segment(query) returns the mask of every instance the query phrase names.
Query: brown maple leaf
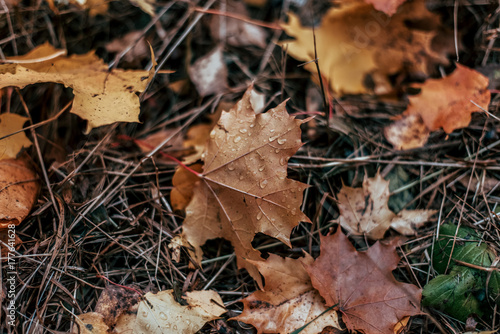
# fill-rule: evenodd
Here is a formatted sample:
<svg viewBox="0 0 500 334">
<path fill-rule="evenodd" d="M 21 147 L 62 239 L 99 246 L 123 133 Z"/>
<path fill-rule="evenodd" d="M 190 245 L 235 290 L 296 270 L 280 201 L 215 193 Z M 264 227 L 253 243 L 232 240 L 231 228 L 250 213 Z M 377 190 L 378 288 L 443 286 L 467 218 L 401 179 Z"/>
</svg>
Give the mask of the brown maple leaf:
<svg viewBox="0 0 500 334">
<path fill-rule="evenodd" d="M 389 185 L 389 181 L 384 180 L 378 172 L 375 177 L 371 178 L 365 177 L 361 188 L 355 188 L 343 186 L 338 195 L 338 205 L 340 213 L 339 220 L 341 226 L 351 233 L 357 235 L 365 235 L 372 239 L 381 239 L 389 228 L 393 228 L 400 233 L 406 235 L 415 235 L 415 228 L 420 227 L 429 220 L 429 218 L 437 212 L 436 210 L 403 210 L 396 214 L 389 209 L 388 202 L 390 196 Z"/>
<path fill-rule="evenodd" d="M 201 247 L 208 239 L 225 238 L 231 242 L 238 259 L 238 267 L 247 269 L 252 277 L 261 285 L 261 278 L 256 268 L 244 259 L 261 260 L 260 252 L 254 249 L 251 244 L 255 234 L 259 232 L 278 239 L 290 246 L 289 237 L 292 229 L 301 221 L 311 222 L 300 210 L 304 190 L 308 185 L 287 178 L 287 160 L 302 146 L 300 125 L 303 121 L 295 119 L 286 112 L 284 103 L 266 113 L 256 115 L 250 103 L 251 87 L 239 102 L 228 112 L 223 112 L 219 121 L 212 131 L 203 156 L 204 166 L 200 179 L 194 190 L 194 195 L 186 210 L 186 218 L 183 225 L 183 234 L 188 242 L 195 247 L 197 261 L 201 263 Z"/>
<path fill-rule="evenodd" d="M 251 324 L 257 329 L 258 333 L 289 333 L 307 324 L 309 325 L 300 334 L 315 334 L 321 332 L 325 326 L 340 328 L 337 314 L 333 309 L 325 312 L 328 308 L 319 294 L 313 287 L 307 271 L 303 268 L 303 264 L 312 265 L 314 260 L 307 252 L 304 258 L 300 259 L 282 258 L 272 253 L 266 261 L 252 261 L 265 278 L 265 284 L 264 291 L 257 291 L 242 300 L 245 308 L 240 315 L 231 319 Z"/>
<path fill-rule="evenodd" d="M 342 315 L 342 320 L 350 330 L 356 330 L 365 333 L 392 333 L 395 325 L 405 317 L 420 314 L 421 289 L 413 285 L 396 281 L 392 273 L 400 260 L 395 249 L 396 240 L 387 245 L 377 242 L 365 252 L 358 252 L 339 228 L 335 234 L 321 238 L 321 246 L 320 255 L 312 265 L 305 265 L 314 286 L 325 300 L 327 306 L 334 306 Z"/>
</svg>

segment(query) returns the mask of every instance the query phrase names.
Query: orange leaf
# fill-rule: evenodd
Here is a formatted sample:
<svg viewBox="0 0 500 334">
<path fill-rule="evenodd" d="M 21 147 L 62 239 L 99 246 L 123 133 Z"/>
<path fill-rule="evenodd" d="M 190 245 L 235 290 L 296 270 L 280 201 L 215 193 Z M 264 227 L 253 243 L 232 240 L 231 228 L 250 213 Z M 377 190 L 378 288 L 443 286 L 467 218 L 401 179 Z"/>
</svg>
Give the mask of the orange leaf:
<svg viewBox="0 0 500 334">
<path fill-rule="evenodd" d="M 40 187 L 36 173 L 30 167 L 26 162 L 20 159 L 10 159 L 0 161 L 0 229 L 5 228 L 10 224 L 18 225 L 28 215 L 36 201 Z"/>
<path fill-rule="evenodd" d="M 400 260 L 395 249 L 396 245 L 394 241 L 388 245 L 382 245 L 379 241 L 365 252 L 358 252 L 339 228 L 335 234 L 321 238 L 321 246 L 320 255 L 311 266 L 305 265 L 314 286 L 325 300 L 327 306 L 337 305 L 336 309 L 342 314 L 342 320 L 351 331 L 356 330 L 365 333 L 392 333 L 395 326 L 406 316 L 411 316 L 421 314 L 420 310 L 421 290 L 413 285 L 396 281 L 392 273 Z"/>
<path fill-rule="evenodd" d="M 313 287 L 307 271 L 303 268 L 303 264 L 311 265 L 315 261 L 307 252 L 304 258 L 300 259 L 282 258 L 273 254 L 265 261 L 252 261 L 265 278 L 265 284 L 264 291 L 257 291 L 242 300 L 245 308 L 240 315 L 231 319 L 251 324 L 257 329 L 258 333 L 289 333 L 305 325 L 309 324 L 300 334 L 315 334 L 321 332 L 324 327 L 329 326 L 340 328 L 338 321 L 337 313 L 333 310 L 323 313 L 327 309 L 321 296 Z"/>
<path fill-rule="evenodd" d="M 254 265 L 244 260 L 261 260 L 260 253 L 252 247 L 251 243 L 256 233 L 262 233 L 278 239 L 290 246 L 289 237 L 292 229 L 301 221 L 310 222 L 300 210 L 304 190 L 308 186 L 287 178 L 287 161 L 302 145 L 300 138 L 300 120 L 296 120 L 286 112 L 284 103 L 264 114 L 255 114 L 250 102 L 251 87 L 239 103 L 228 112 L 223 112 L 219 121 L 210 134 L 206 150 L 203 155 L 204 169 L 200 181 L 195 188 L 193 198 L 186 209 L 186 218 L 182 229 L 187 241 L 195 247 L 197 261 L 201 262 L 201 247 L 208 239 L 225 238 L 231 242 L 237 255 L 239 268 L 246 268 L 254 279 L 261 283 L 260 275 Z"/>
<path fill-rule="evenodd" d="M 174 187 L 171 192 L 170 196 L 171 200 L 171 204 L 174 211 L 183 211 L 189 203 L 193 195 L 193 190 L 195 183 L 199 180 L 198 176 L 187 170 L 185 168 L 179 167 L 176 171 L 173 177 L 172 182 Z M 189 167 L 198 172 L 202 171 L 202 164 L 196 164 Z"/>
<path fill-rule="evenodd" d="M 410 101 L 407 109 L 400 120 L 385 128 L 385 135 L 388 141 L 398 149 L 408 149 L 422 147 L 426 142 L 430 132 L 443 128 L 447 134 L 457 129 L 467 127 L 471 120 L 471 113 L 487 109 L 490 102 L 490 93 L 488 89 L 488 78 L 476 71 L 456 63 L 456 70 L 448 76 L 440 79 L 429 79 L 425 83 L 413 86 L 421 88 L 421 92 L 417 95 L 409 97 Z"/>
</svg>

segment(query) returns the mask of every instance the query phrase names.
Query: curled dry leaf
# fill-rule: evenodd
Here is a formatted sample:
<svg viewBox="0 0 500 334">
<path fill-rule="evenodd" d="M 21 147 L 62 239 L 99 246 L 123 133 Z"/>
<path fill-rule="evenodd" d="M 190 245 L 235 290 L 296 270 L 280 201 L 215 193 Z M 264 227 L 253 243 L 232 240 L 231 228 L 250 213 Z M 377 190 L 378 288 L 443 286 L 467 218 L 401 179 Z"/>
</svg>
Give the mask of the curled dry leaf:
<svg viewBox="0 0 500 334">
<path fill-rule="evenodd" d="M 188 242 L 195 248 L 197 261 L 201 264 L 202 252 L 200 247 L 209 239 L 224 238 L 231 241 L 238 259 L 238 267 L 247 269 L 253 278 L 261 284 L 260 275 L 254 265 L 244 260 L 261 260 L 260 253 L 252 247 L 251 243 L 255 235 L 259 232 L 278 239 L 290 246 L 289 237 L 292 229 L 301 221 L 310 222 L 300 210 L 303 192 L 307 185 L 287 178 L 287 161 L 301 147 L 300 128 L 301 121 L 295 119 L 286 112 L 284 103 L 266 113 L 256 115 L 250 103 L 251 87 L 239 103 L 228 112 L 223 112 L 219 121 L 211 133 L 204 156 L 204 167 L 198 183 L 195 188 L 193 198 L 186 209 L 186 218 L 183 225 L 183 234 Z"/>
<path fill-rule="evenodd" d="M 373 178 L 365 177 L 362 188 L 355 188 L 343 186 L 337 196 L 340 213 L 339 221 L 342 227 L 351 233 L 357 235 L 365 235 L 372 239 L 381 239 L 389 228 L 393 228 L 400 233 L 406 235 L 411 235 L 415 234 L 415 228 L 422 227 L 437 210 L 404 210 L 397 214 L 391 211 L 388 206 L 389 194 L 389 181 L 385 181 L 379 173 Z"/>
<path fill-rule="evenodd" d="M 0 140 L 0 160 L 7 159 L 15 159 L 18 153 L 24 148 L 31 146 L 31 142 L 26 136 L 24 132 L 20 132 L 18 133 Z M 23 129 L 24 123 L 29 119 L 27 118 L 16 114 L 8 113 L 0 115 L 0 138 Z"/>
<path fill-rule="evenodd" d="M 0 161 L 0 229 L 5 228 L 10 224 L 17 225 L 24 220 L 31 210 L 37 199 L 40 188 L 37 175 L 31 168 L 29 164 L 23 160 L 19 159 L 10 159 Z"/>
<path fill-rule="evenodd" d="M 46 82 L 60 83 L 73 89 L 74 99 L 71 111 L 88 121 L 86 132 L 89 132 L 92 128 L 117 122 L 138 122 L 139 108 L 139 98 L 136 94 L 144 91 L 154 71 L 127 71 L 116 69 L 109 71 L 107 65 L 92 52 L 82 55 L 63 56 L 64 51 L 56 49 L 46 42 L 23 56 L 6 58 L 9 64 L 0 65 L 0 88 L 11 86 L 22 88 L 31 84 Z"/>
<path fill-rule="evenodd" d="M 316 43 L 313 43 L 313 32 L 311 28 L 301 26 L 297 17 L 291 13 L 288 23 L 282 25 L 287 34 L 296 40 L 281 43 L 295 59 L 309 63 L 304 66 L 317 77 L 316 65 L 312 61 L 315 57 L 315 45 L 321 73 L 328 81 L 333 92 L 340 94 L 356 94 L 373 92 L 377 94 L 388 93 L 392 88 L 388 77 L 404 70 L 413 75 L 426 75 L 430 64 L 448 64 L 446 55 L 435 52 L 431 47 L 432 41 L 440 24 L 438 16 L 428 11 L 423 0 L 407 2 L 400 6 L 398 12 L 390 18 L 382 12 L 374 10 L 373 6 L 361 0 L 345 2 L 330 9 L 323 18 L 321 26 L 314 31 Z M 365 85 L 368 77 L 374 84 L 373 90 Z"/>
<path fill-rule="evenodd" d="M 273 254 L 264 261 L 252 261 L 265 278 L 264 290 L 256 292 L 242 300 L 245 308 L 240 315 L 231 319 L 244 322 L 255 326 L 258 333 L 290 333 L 308 324 L 306 328 L 299 333 L 304 334 L 313 334 L 320 333 L 325 327 L 330 326 L 340 328 L 337 314 L 333 309 L 325 312 L 328 308 L 319 294 L 313 287 L 308 274 L 303 265 L 312 265 L 314 260 L 307 252 L 304 258 L 300 259 L 282 258 Z"/>
<path fill-rule="evenodd" d="M 359 331 L 366 334 L 381 333 L 385 334 L 393 332 L 394 328 L 404 317 L 421 314 L 420 310 L 421 290 L 413 285 L 396 281 L 392 273 L 401 259 L 396 252 L 396 245 L 395 241 L 388 245 L 383 245 L 379 242 L 376 243 L 365 252 L 358 252 L 339 228 L 335 234 L 321 238 L 321 244 L 320 255 L 312 265 L 306 265 L 306 269 L 310 275 L 313 285 L 325 300 L 327 306 L 334 306 L 342 315 L 342 320 L 350 331 Z"/>
<path fill-rule="evenodd" d="M 421 93 L 410 97 L 410 102 L 407 109 L 399 120 L 385 129 L 385 135 L 388 141 L 398 149 L 409 149 L 423 146 L 427 140 L 429 133 L 442 128 L 447 134 L 457 129 L 467 127 L 471 120 L 471 113 L 487 109 L 490 102 L 490 92 L 487 88 L 489 82 L 487 77 L 472 69 L 456 64 L 457 68 L 450 75 L 440 79 L 428 79 L 425 83 L 414 86 L 421 89 Z"/>
</svg>

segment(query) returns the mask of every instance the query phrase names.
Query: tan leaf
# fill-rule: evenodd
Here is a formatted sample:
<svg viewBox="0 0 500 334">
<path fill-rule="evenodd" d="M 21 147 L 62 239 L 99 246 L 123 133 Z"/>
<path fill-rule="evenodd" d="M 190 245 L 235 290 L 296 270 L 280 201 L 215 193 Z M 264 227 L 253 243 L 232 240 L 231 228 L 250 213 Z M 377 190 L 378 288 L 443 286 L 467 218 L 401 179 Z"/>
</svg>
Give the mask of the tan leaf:
<svg viewBox="0 0 500 334">
<path fill-rule="evenodd" d="M 0 160 L 9 159 L 15 159 L 18 153 L 24 148 L 30 147 L 32 144 L 30 140 L 26 136 L 23 131 L 0 140 Z M 14 114 L 10 113 L 0 114 L 0 137 L 5 136 L 22 129 L 24 124 L 29 118 Z"/>
<path fill-rule="evenodd" d="M 117 122 L 138 122 L 139 108 L 139 98 L 136 94 L 145 90 L 151 73 L 146 71 L 127 71 L 116 69 L 108 71 L 108 66 L 92 52 L 82 55 L 63 56 L 64 51 L 56 49 L 47 43 L 45 43 L 23 56 L 11 57 L 6 60 L 11 64 L 0 65 L 0 88 L 14 86 L 22 88 L 31 84 L 46 82 L 60 83 L 73 89 L 74 99 L 71 111 L 88 121 L 86 132 L 89 132 L 92 128 Z"/>
<path fill-rule="evenodd" d="M 332 310 L 322 314 L 327 309 L 321 296 L 313 287 L 308 274 L 302 264 L 311 265 L 315 260 L 306 253 L 304 258 L 300 259 L 282 258 L 273 254 L 264 261 L 252 261 L 265 278 L 264 291 L 258 291 L 242 300 L 245 308 L 240 315 L 231 319 L 244 322 L 255 326 L 258 333 L 290 333 L 308 324 L 306 328 L 299 333 L 304 334 L 315 334 L 321 332 L 325 326 L 340 328 L 336 311 Z"/>
<path fill-rule="evenodd" d="M 487 109 L 490 102 L 490 92 L 488 88 L 488 78 L 476 71 L 456 63 L 457 68 L 449 76 L 439 79 L 428 79 L 425 83 L 413 86 L 421 89 L 421 93 L 410 97 L 410 102 L 401 119 L 385 128 L 385 135 L 388 141 L 398 149 L 410 149 L 424 146 L 430 132 L 443 128 L 446 133 L 450 133 L 454 130 L 468 126 L 471 120 L 471 113 Z"/>
<path fill-rule="evenodd" d="M 199 179 L 199 177 L 191 172 L 182 167 L 177 168 L 172 180 L 172 184 L 174 188 L 172 190 L 170 196 L 172 208 L 175 211 L 183 211 L 187 206 L 191 200 L 193 196 L 193 190 L 194 186 Z M 202 164 L 196 164 L 189 167 L 197 172 L 202 172 Z"/>
<path fill-rule="evenodd" d="M 339 221 L 342 227 L 351 233 L 357 235 L 365 235 L 372 239 L 381 239 L 390 227 L 405 235 L 412 235 L 416 233 L 414 229 L 423 225 L 437 211 L 433 210 L 404 210 L 397 215 L 389 209 L 388 205 L 389 195 L 389 181 L 385 181 L 379 173 L 373 178 L 365 177 L 362 188 L 355 188 L 343 186 L 337 196 L 340 213 Z"/>
<path fill-rule="evenodd" d="M 73 327 L 71 333 L 74 334 L 108 334 L 109 327 L 105 323 L 101 314 L 94 312 L 90 312 L 79 315 L 75 317 L 76 323 Z"/>
<path fill-rule="evenodd" d="M 255 235 L 260 232 L 278 239 L 290 246 L 289 237 L 292 229 L 301 221 L 309 222 L 308 218 L 300 211 L 303 190 L 308 186 L 287 178 L 287 161 L 302 145 L 300 138 L 300 120 L 296 120 L 286 112 L 284 103 L 264 114 L 255 114 L 249 101 L 251 92 L 251 87 L 238 104 L 228 112 L 223 112 L 219 121 L 210 134 L 210 138 L 204 156 L 204 168 L 199 182 L 195 188 L 193 198 L 186 209 L 186 218 L 183 225 L 183 235 L 196 248 L 197 261 L 201 263 L 201 247 L 208 239 L 225 238 L 231 242 L 237 255 L 239 268 L 246 268 L 254 279 L 261 283 L 260 275 L 255 267 L 244 260 L 260 260 L 260 253 L 252 247 L 251 243 Z"/>
<path fill-rule="evenodd" d="M 150 15 L 150 16 L 154 16 L 155 14 L 155 8 L 156 0 L 129 0 L 133 5 L 138 7 L 144 12 Z"/>
<path fill-rule="evenodd" d="M 358 252 L 339 228 L 335 234 L 325 237 L 321 237 L 321 246 L 320 255 L 312 265 L 306 267 L 314 286 L 325 300 L 327 306 L 334 306 L 342 315 L 342 319 L 349 330 L 368 334 L 379 333 L 383 334 L 392 333 L 394 328 L 404 317 L 421 314 L 420 310 L 421 290 L 413 285 L 396 281 L 392 273 L 401 259 L 396 252 L 396 245 L 394 241 L 388 245 L 382 245 L 379 241 L 365 252 Z"/>
<path fill-rule="evenodd" d="M 115 327 L 115 332 L 120 333 L 127 329 L 133 328 L 133 333 L 149 333 L 153 334 L 172 333 L 183 333 L 188 334 L 195 333 L 204 326 L 206 322 L 216 319 L 222 314 L 227 311 L 222 307 L 223 303 L 219 295 L 213 291 L 195 291 L 186 293 L 185 301 L 189 304 L 185 306 L 178 303 L 173 296 L 173 290 L 166 290 L 156 294 L 148 293 L 142 297 L 146 300 L 140 302 L 136 315 L 124 314 L 118 320 L 119 326 Z"/>
<path fill-rule="evenodd" d="M 40 188 L 37 176 L 28 163 L 20 159 L 0 160 L 0 229 L 5 228 L 10 224 L 17 225 L 24 220 L 31 210 L 37 199 Z"/>
<path fill-rule="evenodd" d="M 432 40 L 436 34 L 435 27 L 440 25 L 438 16 L 428 11 L 423 0 L 407 2 L 400 6 L 398 12 L 390 18 L 384 14 L 374 10 L 373 6 L 360 0 L 343 3 L 330 9 L 323 18 L 320 27 L 315 29 L 316 44 L 313 43 L 313 32 L 311 28 L 301 26 L 297 17 L 290 13 L 288 23 L 282 25 L 287 34 L 296 40 L 281 43 L 295 59 L 305 62 L 312 62 L 304 66 L 317 77 L 316 65 L 312 61 L 315 57 L 314 47 L 316 47 L 321 73 L 329 82 L 332 90 L 338 94 L 355 94 L 372 92 L 383 95 L 391 90 L 389 77 L 404 70 L 410 74 L 427 74 L 429 65 L 435 63 L 448 64 L 447 57 L 431 49 Z M 425 25 L 426 29 L 416 29 L 407 22 L 418 22 Z M 373 91 L 364 85 L 369 77 L 375 85 Z"/>
</svg>

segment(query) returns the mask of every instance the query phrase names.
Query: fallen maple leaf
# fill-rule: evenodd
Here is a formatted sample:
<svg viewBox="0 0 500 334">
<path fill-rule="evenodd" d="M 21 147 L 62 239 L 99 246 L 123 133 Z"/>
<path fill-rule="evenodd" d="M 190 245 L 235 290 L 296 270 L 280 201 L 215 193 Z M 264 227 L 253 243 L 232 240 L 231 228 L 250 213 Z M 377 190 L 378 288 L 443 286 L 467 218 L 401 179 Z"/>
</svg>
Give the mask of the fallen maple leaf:
<svg viewBox="0 0 500 334">
<path fill-rule="evenodd" d="M 337 313 L 333 310 L 328 311 L 321 296 L 313 287 L 308 274 L 302 264 L 312 265 L 314 260 L 307 252 L 304 258 L 300 259 L 282 258 L 272 253 L 266 261 L 250 261 L 255 265 L 265 278 L 264 291 L 257 291 L 242 300 L 245 308 L 240 315 L 231 319 L 244 322 L 255 326 L 258 333 L 290 333 L 308 324 L 300 334 L 315 334 L 320 332 L 327 326 L 340 328 Z"/>
<path fill-rule="evenodd" d="M 436 213 L 436 210 L 401 210 L 397 215 L 389 209 L 388 205 L 389 195 L 389 181 L 385 181 L 378 171 L 374 178 L 365 177 L 362 188 L 355 188 L 344 186 L 337 195 L 338 199 L 338 205 L 340 212 L 339 221 L 342 227 L 351 233 L 357 235 L 365 235 L 372 239 L 381 239 L 389 228 L 393 228 L 400 233 L 406 235 L 411 235 L 415 234 L 415 228 L 420 227 L 429 220 L 430 216 Z"/>
<path fill-rule="evenodd" d="M 63 56 L 65 51 L 56 49 L 49 44 L 45 43 L 23 56 L 6 58 L 9 64 L 0 65 L 0 88 L 14 86 L 22 88 L 28 85 L 43 82 L 51 82 L 60 83 L 73 89 L 74 99 L 71 111 L 88 121 L 86 132 L 88 133 L 92 128 L 117 122 L 138 122 L 139 108 L 139 98 L 136 94 L 144 91 L 154 71 L 125 71 L 117 69 L 109 70 L 107 65 L 92 52 L 82 55 Z"/>
<path fill-rule="evenodd" d="M 259 232 L 278 239 L 290 246 L 289 237 L 292 229 L 301 221 L 311 222 L 300 210 L 303 190 L 308 186 L 287 178 L 287 161 L 302 145 L 300 137 L 302 121 L 295 119 L 286 112 L 284 103 L 266 113 L 256 115 L 250 103 L 251 87 L 245 94 L 240 102 L 228 112 L 223 112 L 219 121 L 211 133 L 204 156 L 204 168 L 194 192 L 194 196 L 186 210 L 186 218 L 183 225 L 183 234 L 188 242 L 195 248 L 197 261 L 201 264 L 202 252 L 200 246 L 210 239 L 224 238 L 232 242 L 240 268 L 246 268 L 254 279 L 261 285 L 260 275 L 254 265 L 244 260 L 261 260 L 260 253 L 252 247 L 251 243 L 255 235 Z"/>
<path fill-rule="evenodd" d="M 11 224 L 17 225 L 26 218 L 36 201 L 40 188 L 37 175 L 26 161 L 19 159 L 9 159 L 0 161 L 0 229 L 6 228 Z"/>
<path fill-rule="evenodd" d="M 18 133 L 5 138 L 0 140 L 0 160 L 7 159 L 15 159 L 18 153 L 24 148 L 31 146 L 31 142 L 25 135 L 24 131 Z M 8 113 L 0 115 L 0 137 L 3 137 L 9 135 L 22 129 L 28 118 L 16 114 Z"/>
<path fill-rule="evenodd" d="M 421 290 L 413 285 L 396 281 L 392 273 L 401 259 L 396 252 L 396 244 L 394 240 L 388 246 L 377 242 L 365 252 L 358 252 L 339 228 L 335 234 L 321 238 L 321 244 L 320 255 L 312 265 L 305 265 L 314 286 L 325 300 L 327 306 L 334 306 L 342 315 L 342 319 L 349 330 L 356 330 L 367 334 L 378 333 L 392 333 L 395 326 L 406 316 L 411 316 L 421 314 L 420 310 Z"/>
<path fill-rule="evenodd" d="M 407 109 L 403 114 L 401 119 L 385 129 L 386 139 L 399 149 L 406 149 L 424 146 L 430 132 L 442 128 L 447 134 L 457 129 L 467 127 L 471 120 L 471 113 L 487 110 L 490 102 L 491 94 L 487 88 L 489 83 L 488 78 L 476 71 L 456 63 L 456 69 L 449 75 L 440 79 L 428 79 L 425 83 L 413 86 L 422 89 L 420 93 L 409 98 L 410 102 Z M 415 132 L 415 128 L 422 129 L 422 124 L 426 129 Z"/>
<path fill-rule="evenodd" d="M 435 27 L 440 24 L 438 16 L 428 11 L 423 0 L 407 2 L 400 6 L 398 12 L 390 18 L 381 12 L 375 11 L 372 5 L 359 0 L 343 3 L 330 9 L 323 18 L 320 26 L 314 30 L 314 36 L 311 28 L 301 26 L 297 17 L 290 13 L 288 24 L 281 24 L 287 34 L 296 40 L 280 43 L 294 58 L 307 63 L 304 68 L 317 75 L 316 65 L 313 61 L 317 56 L 321 73 L 329 82 L 331 89 L 338 94 L 351 94 L 368 93 L 372 91 L 365 85 L 368 76 L 375 85 L 373 92 L 377 94 L 388 93 L 392 88 L 388 77 L 404 70 L 411 74 L 427 75 L 429 65 L 436 63 L 441 64 L 448 64 L 447 57 L 432 50 L 431 45 L 436 32 Z M 412 25 L 408 22 L 419 22 L 421 25 Z M 424 23 L 425 29 L 417 29 Z"/>
</svg>

